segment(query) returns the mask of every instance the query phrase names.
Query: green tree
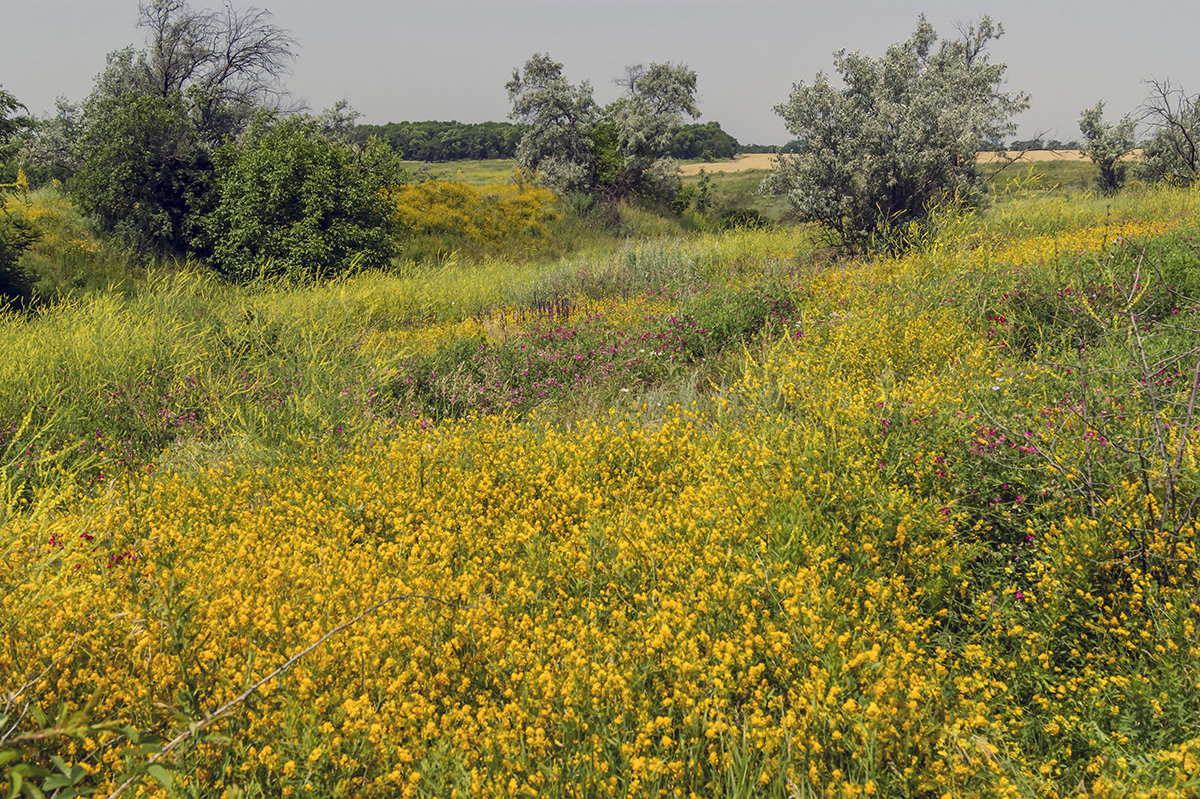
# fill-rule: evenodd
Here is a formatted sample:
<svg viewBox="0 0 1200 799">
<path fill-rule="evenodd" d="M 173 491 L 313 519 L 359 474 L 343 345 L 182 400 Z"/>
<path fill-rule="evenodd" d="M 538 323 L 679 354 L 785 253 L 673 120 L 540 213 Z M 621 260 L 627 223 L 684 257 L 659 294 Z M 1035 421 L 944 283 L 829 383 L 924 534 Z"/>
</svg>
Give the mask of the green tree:
<svg viewBox="0 0 1200 799">
<path fill-rule="evenodd" d="M 81 209 L 95 216 L 106 230 L 113 232 L 136 248 L 161 255 L 185 250 L 191 233 L 191 216 L 198 210 L 211 183 L 211 159 L 180 95 L 127 94 L 95 100 L 89 107 L 89 118 L 79 141 L 80 166 L 68 185 L 72 196 Z"/>
<path fill-rule="evenodd" d="M 700 113 L 695 102 L 697 74 L 684 65 L 654 63 L 647 67 L 640 65 L 628 68 L 625 81 L 626 96 L 609 107 L 606 114 L 613 120 L 621 162 L 621 171 L 616 185 L 610 188 L 610 193 L 617 198 L 637 193 L 660 199 L 669 199 L 678 189 L 677 162 L 668 155 L 675 131 L 681 126 L 683 115 L 698 117 Z"/>
<path fill-rule="evenodd" d="M 1141 173 L 1144 179 L 1153 182 L 1166 182 L 1184 186 L 1191 185 L 1200 173 L 1200 94 L 1190 95 L 1167 80 L 1151 80 L 1150 95 L 1142 108 L 1142 118 L 1150 125 L 1151 135 L 1144 143 Z"/>
<path fill-rule="evenodd" d="M 16 179 L 17 169 L 15 156 L 21 144 L 20 136 L 34 126 L 34 120 L 28 116 L 16 112 L 28 110 L 13 96 L 0 87 L 0 183 L 11 183 Z"/>
<path fill-rule="evenodd" d="M 1086 152 L 1098 169 L 1098 186 L 1103 193 L 1116 193 L 1124 184 L 1127 172 L 1127 164 L 1120 159 L 1133 150 L 1135 142 L 1136 122 L 1131 115 L 1126 114 L 1116 125 L 1103 121 L 1104 101 L 1098 101 L 1096 105 L 1083 111 L 1078 124 L 1086 143 Z"/>
<path fill-rule="evenodd" d="M 321 122 L 308 117 L 293 117 L 280 121 L 264 116 L 249 129 L 241 146 L 229 142 L 217 151 L 214 208 L 203 217 L 195 244 L 222 273 L 241 281 L 262 277 L 305 279 L 333 276 L 356 264 L 363 267 L 381 267 L 395 252 L 390 230 L 391 209 L 383 190 L 404 178 L 393 152 L 378 139 L 371 139 L 358 151 L 323 134 Z"/>
<path fill-rule="evenodd" d="M 562 64 L 552 60 L 548 54 L 536 53 L 526 61 L 523 70 L 516 69 L 506 87 L 512 107 L 509 117 L 527 126 L 526 131 L 517 147 L 517 162 L 528 174 L 537 173 L 546 184 L 560 194 L 576 191 L 590 193 L 595 185 L 595 149 L 591 131 L 599 117 L 599 109 L 594 100 L 591 85 L 586 81 L 574 87 L 562 75 Z"/>
<path fill-rule="evenodd" d="M 679 127 L 672 136 L 670 156 L 680 159 L 701 159 L 709 161 L 732 159 L 737 154 L 739 146 L 738 140 L 723 130 L 718 122 L 684 124 Z"/>
<path fill-rule="evenodd" d="M 292 57 L 293 41 L 285 31 L 272 24 L 268 12 L 252 8 L 241 12 L 226 4 L 221 11 L 195 11 L 184 0 L 152 0 L 139 5 L 139 26 L 147 32 L 145 49 L 126 48 L 111 54 L 82 110 L 75 136 L 75 159 L 47 160 L 47 173 L 64 164 L 75 170 L 67 186 L 82 209 L 97 216 L 104 228 L 117 233 L 137 248 L 158 254 L 183 252 L 194 233 L 192 221 L 207 208 L 205 195 L 212 182 L 212 153 L 225 139 L 242 131 L 255 109 L 282 96 L 277 82 Z"/>
<path fill-rule="evenodd" d="M 18 161 L 31 183 L 38 185 L 57 180 L 64 183 L 77 171 L 80 164 L 79 144 L 81 135 L 81 108 L 60 95 L 56 100 L 55 114 L 37 121 L 18 155 Z"/>
<path fill-rule="evenodd" d="M 853 249 L 876 247 L 903 248 L 903 231 L 925 219 L 938 204 L 949 200 L 973 206 L 985 200 L 985 183 L 976 166 L 976 151 L 983 145 L 1013 131 L 1012 116 L 1027 107 L 1028 96 L 1000 91 L 1005 65 L 989 61 L 987 44 L 1002 35 L 1004 29 L 986 16 L 977 24 L 962 28 L 958 40 L 940 39 L 923 15 L 909 40 L 890 46 L 883 57 L 873 58 L 840 49 L 833 60 L 843 86 L 837 87 L 821 72 L 810 84 L 796 83 L 788 101 L 775 107 L 796 139 L 794 154 L 781 154 L 778 166 L 764 183 L 764 191 L 788 198 L 799 218 L 822 227 L 834 242 Z"/>
<path fill-rule="evenodd" d="M 696 73 L 683 65 L 659 64 L 630 67 L 621 83 L 627 88 L 624 96 L 602 110 L 594 102 L 590 83 L 572 85 L 562 76 L 562 65 L 541 53 L 533 55 L 506 86 L 512 106 L 511 117 L 524 125 L 525 132 L 517 148 L 517 161 L 523 170 L 538 173 L 546 184 L 561 194 L 576 192 L 614 201 L 635 193 L 669 200 L 678 189 L 677 163 L 667 157 L 682 115 L 698 116 L 695 103 Z"/>
</svg>

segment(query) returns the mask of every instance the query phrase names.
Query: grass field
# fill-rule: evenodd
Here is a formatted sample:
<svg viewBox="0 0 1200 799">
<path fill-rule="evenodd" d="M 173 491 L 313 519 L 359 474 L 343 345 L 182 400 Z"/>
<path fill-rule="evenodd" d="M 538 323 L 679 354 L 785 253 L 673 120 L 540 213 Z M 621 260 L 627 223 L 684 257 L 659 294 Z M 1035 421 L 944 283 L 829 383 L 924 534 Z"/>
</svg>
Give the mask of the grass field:
<svg viewBox="0 0 1200 799">
<path fill-rule="evenodd" d="M 796 226 L 631 240 L 549 261 L 453 258 L 306 287 L 237 287 L 184 267 L 78 295 L 34 315 L 0 315 L 0 687 L 0 763 L 34 784 L 151 796 L 651 796 L 1176 797 L 1200 792 L 1200 562 L 1197 551 L 1200 195 L 1182 190 L 1135 190 L 1110 198 L 1041 189 L 1026 179 L 986 212 L 940 217 L 904 258 L 838 258 Z M 756 178 L 748 173 L 717 179 L 734 196 Z"/>
<path fill-rule="evenodd" d="M 485 186 L 505 183 L 511 178 L 516 164 L 510 159 L 491 159 L 451 162 L 427 162 L 405 161 L 401 163 L 417 178 L 461 182 L 476 186 Z"/>
<path fill-rule="evenodd" d="M 681 174 L 685 185 L 697 185 L 702 169 L 710 181 L 713 209 L 716 214 L 733 209 L 752 209 L 773 220 L 784 218 L 789 207 L 785 199 L 760 195 L 758 190 L 776 158 L 771 154 L 747 154 L 730 161 L 704 163 L 692 162 L 681 164 Z M 991 155 L 982 162 L 985 174 L 992 175 L 991 182 L 996 192 L 1001 195 L 1030 191 L 1051 192 L 1085 192 L 1094 188 L 1095 168 L 1079 151 L 1035 151 L 1023 154 L 1017 162 L 1002 169 Z M 493 185 L 511 180 L 515 163 L 507 158 L 490 160 L 435 163 L 405 162 L 406 168 L 422 179 L 457 181 L 476 186 Z"/>
</svg>

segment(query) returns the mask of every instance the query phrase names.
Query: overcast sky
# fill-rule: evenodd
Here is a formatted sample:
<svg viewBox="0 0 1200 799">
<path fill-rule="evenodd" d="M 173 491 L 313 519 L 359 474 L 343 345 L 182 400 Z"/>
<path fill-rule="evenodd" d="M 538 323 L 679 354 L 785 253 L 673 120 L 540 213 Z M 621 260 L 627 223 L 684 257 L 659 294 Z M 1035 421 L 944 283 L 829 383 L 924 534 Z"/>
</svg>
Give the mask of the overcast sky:
<svg viewBox="0 0 1200 799">
<path fill-rule="evenodd" d="M 775 0 L 429 0 L 423 2 L 375 0 L 280 0 L 236 4 L 265 6 L 298 41 L 298 56 L 286 87 L 316 112 L 345 97 L 371 123 L 407 120 L 503 121 L 509 109 L 503 84 L 533 51 L 549 52 L 573 82 L 590 79 L 602 104 L 617 96 L 612 82 L 630 63 L 684 62 L 697 72 L 702 121 L 717 121 L 741 142 L 785 143 L 790 137 L 772 107 L 787 98 L 793 83 L 832 69 L 832 51 L 843 47 L 876 56 L 911 33 L 922 11 L 941 35 L 953 35 L 955 23 L 975 21 L 985 12 L 1004 25 L 1007 34 L 992 46 L 993 59 L 1008 63 L 1007 89 L 1031 94 L 1031 106 L 1018 120 L 1020 138 L 1043 132 L 1065 141 L 1077 137 L 1079 111 L 1103 98 L 1110 120 L 1135 109 L 1146 97 L 1145 79 L 1170 78 L 1192 93 L 1200 91 L 1200 56 L 1195 41 L 1200 25 L 1200 1 L 1184 0 L 1061 2 L 1057 0 L 1009 0 L 989 5 L 948 0 L 827 0 L 822 3 Z M 52 110 L 57 95 L 77 102 L 87 94 L 107 52 L 143 41 L 134 0 L 15 0 L 5 3 L 0 58 L 0 84 L 38 115 Z M 216 5 L 220 0 L 194 0 L 193 6 Z"/>
</svg>

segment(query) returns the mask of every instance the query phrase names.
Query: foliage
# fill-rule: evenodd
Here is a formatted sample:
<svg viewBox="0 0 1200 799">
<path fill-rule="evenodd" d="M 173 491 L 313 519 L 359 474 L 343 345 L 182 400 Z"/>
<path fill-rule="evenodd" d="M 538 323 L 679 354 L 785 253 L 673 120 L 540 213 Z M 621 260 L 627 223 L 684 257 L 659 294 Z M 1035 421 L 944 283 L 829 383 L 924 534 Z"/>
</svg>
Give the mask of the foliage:
<svg viewBox="0 0 1200 799">
<path fill-rule="evenodd" d="M 484 159 L 515 158 L 518 144 L 524 132 L 521 126 L 505 122 L 463 123 L 458 122 L 423 121 L 419 122 L 393 122 L 382 125 L 359 125 L 359 131 L 362 136 L 377 135 L 407 160 L 435 162 Z"/>
<path fill-rule="evenodd" d="M 656 199 L 670 200 L 678 189 L 677 164 L 667 156 L 672 144 L 674 131 L 680 126 L 683 115 L 697 117 L 700 113 L 695 103 L 696 73 L 683 65 L 653 63 L 648 68 L 638 65 L 629 69 L 626 77 L 627 91 L 625 96 L 605 109 L 605 118 L 611 121 L 616 134 L 617 172 L 614 180 L 607 182 L 598 178 L 597 185 L 602 193 L 617 198 L 638 194 Z"/>
<path fill-rule="evenodd" d="M 974 796 L 1191 796 L 1200 788 L 1197 497 L 1200 463 L 1196 424 L 1200 208 L 1196 191 L 1157 188 L 1109 197 L 1027 196 L 972 214 L 938 213 L 902 257 L 834 260 L 785 231 L 745 231 L 641 242 L 553 265 L 460 262 L 305 286 L 238 286 L 197 274 L 160 275 L 140 293 L 89 296 L 30 316 L 0 315 L 0 467 L 21 500 L 0 502 L 0 628 L 0 764 L 40 788 L 131 794 L 385 796 L 503 795 Z M 104 468 L 52 456 L 56 446 L 109 445 L 89 453 Z"/>
<path fill-rule="evenodd" d="M 752 143 L 748 144 L 739 144 L 735 149 L 735 155 L 748 154 L 773 154 L 781 151 L 783 149 L 778 145 L 766 145 Z"/>
<path fill-rule="evenodd" d="M 138 249 L 161 254 L 185 251 L 191 233 L 192 217 L 209 187 L 211 176 L 210 159 L 181 97 L 130 93 L 93 102 L 89 107 L 89 118 L 80 140 L 81 165 L 69 184 L 72 197 L 82 210 L 94 216 L 101 226 Z"/>
<path fill-rule="evenodd" d="M 7 201 L 0 205 L 0 312 L 10 304 L 27 305 L 33 297 L 32 278 L 19 262 L 22 255 L 40 236 L 40 232 L 22 211 L 21 207 L 11 208 Z M 4 199 L 4 194 L 0 190 L 0 199 Z"/>
<path fill-rule="evenodd" d="M 673 133 L 669 154 L 672 158 L 710 161 L 732 159 L 740 150 L 738 140 L 721 129 L 720 123 L 714 121 L 706 123 L 693 123 L 679 126 Z"/>
<path fill-rule="evenodd" d="M 630 67 L 625 78 L 627 94 L 601 111 L 595 104 L 588 81 L 573 87 L 562 75 L 562 65 L 543 53 L 534 54 L 506 85 L 512 105 L 510 116 L 526 127 L 517 151 L 518 166 L 528 174 L 535 174 L 559 194 L 579 193 L 600 196 L 611 203 L 636 194 L 669 201 L 680 188 L 675 162 L 666 157 L 683 114 L 698 116 L 694 98 L 697 75 L 684 65 L 658 64 Z"/>
<path fill-rule="evenodd" d="M 1200 175 L 1200 95 L 1191 95 L 1167 80 L 1149 80 L 1150 95 L 1142 108 L 1142 119 L 1149 123 L 1152 133 L 1143 146 L 1142 176 L 1149 181 L 1188 186 Z"/>
<path fill-rule="evenodd" d="M 552 60 L 548 54 L 536 53 L 525 63 L 523 72 L 517 68 L 506 86 L 512 107 L 510 116 L 526 127 L 517 149 L 517 160 L 520 167 L 531 175 L 536 174 L 550 187 L 560 194 L 575 191 L 589 191 L 593 184 L 595 155 L 590 133 L 598 113 L 590 84 L 586 81 L 574 87 L 562 76 L 562 64 Z"/>
<path fill-rule="evenodd" d="M 142 0 L 139 5 L 139 27 L 147 31 L 146 49 L 134 58 L 136 91 L 166 98 L 176 95 L 186 98 L 193 119 L 205 142 L 212 146 L 242 130 L 256 110 L 267 105 L 280 96 L 279 80 L 294 57 L 295 42 L 287 31 L 271 23 L 271 12 L 254 7 L 241 12 L 228 3 L 218 11 L 193 9 L 185 0 Z"/>
<path fill-rule="evenodd" d="M 21 110 L 28 109 L 13 96 L 0 87 L 0 184 L 14 182 L 17 176 L 17 166 L 15 162 L 15 155 L 20 145 L 19 136 L 34 126 L 34 120 L 28 116 L 17 114 Z"/>
<path fill-rule="evenodd" d="M 302 280 L 336 275 L 355 267 L 379 267 L 395 253 L 389 227 L 392 210 L 383 191 L 404 177 L 392 152 L 377 140 L 370 140 L 361 152 L 325 137 L 315 119 L 300 117 L 277 120 L 264 116 L 239 144 L 227 143 L 217 151 L 213 207 L 200 222 L 201 231 L 195 242 L 201 251 L 210 253 L 213 266 L 225 275 L 241 281 L 282 276 Z"/>
<path fill-rule="evenodd" d="M 1103 101 L 1099 101 L 1096 105 L 1083 111 L 1079 121 L 1080 130 L 1087 144 L 1086 150 L 1089 157 L 1098 169 L 1098 185 L 1102 193 L 1114 193 L 1122 187 L 1126 179 L 1127 166 L 1121 159 L 1133 150 L 1135 143 L 1136 122 L 1128 113 L 1115 125 L 1103 121 Z"/>
<path fill-rule="evenodd" d="M 34 185 L 44 185 L 57 181 L 64 184 L 78 170 L 80 163 L 79 141 L 81 134 L 81 110 L 79 106 L 68 101 L 63 97 L 57 97 L 55 114 L 38 120 L 31 131 L 19 154 L 19 164 Z"/>
<path fill-rule="evenodd" d="M 61 104 L 58 117 L 28 154 L 36 175 L 54 178 L 68 173 L 73 196 L 82 209 L 97 216 L 102 226 L 138 249 L 159 255 L 183 253 L 194 233 L 193 222 L 203 212 L 212 177 L 212 152 L 227 137 L 240 133 L 255 108 L 278 95 L 276 82 L 292 56 L 293 43 L 287 32 L 270 23 L 270 13 L 256 8 L 241 13 L 228 4 L 219 12 L 194 10 L 183 0 L 151 0 L 140 5 L 139 26 L 147 30 L 147 48 L 141 52 L 129 47 L 111 54 L 76 123 L 71 107 Z"/>
<path fill-rule="evenodd" d="M 852 249 L 898 247 L 896 232 L 924 219 L 939 204 L 948 201 L 971 207 L 984 201 L 985 188 L 975 164 L 979 145 L 1012 130 L 1011 116 L 1027 107 L 1027 96 L 999 91 L 1005 65 L 991 63 L 986 48 L 1004 30 L 987 17 L 963 30 L 960 40 L 940 39 L 922 15 L 912 36 L 905 42 L 892 45 L 881 59 L 843 50 L 836 52 L 834 64 L 845 86 L 837 89 L 822 72 L 811 84 L 797 83 L 787 102 L 775 108 L 799 142 L 795 153 L 781 156 L 778 167 L 764 183 L 764 190 L 788 197 L 799 219 L 820 225 L 834 241 Z"/>
<path fill-rule="evenodd" d="M 1046 140 L 1040 137 L 1030 139 L 1014 140 L 1007 147 L 1007 151 L 1037 151 L 1048 150 L 1053 151 L 1086 149 L 1081 143 L 1075 140 L 1064 142 L 1057 139 Z"/>
<path fill-rule="evenodd" d="M 143 258 L 98 232 L 93 222 L 79 211 L 60 188 L 51 186 L 31 191 L 20 191 L 9 194 L 4 206 L 6 213 L 20 215 L 37 229 L 39 236 L 20 257 L 19 268 L 23 284 L 28 288 L 28 298 L 35 306 L 44 306 L 71 296 L 96 291 L 117 292 L 129 290 L 144 266 Z"/>
</svg>

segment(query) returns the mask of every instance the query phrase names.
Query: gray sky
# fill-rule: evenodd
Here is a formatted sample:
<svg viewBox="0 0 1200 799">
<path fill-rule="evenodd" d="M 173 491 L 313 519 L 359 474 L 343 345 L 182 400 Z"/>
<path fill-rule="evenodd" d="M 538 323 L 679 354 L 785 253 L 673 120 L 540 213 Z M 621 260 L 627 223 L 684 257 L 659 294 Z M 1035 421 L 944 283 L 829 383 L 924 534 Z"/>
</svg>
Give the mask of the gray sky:
<svg viewBox="0 0 1200 799">
<path fill-rule="evenodd" d="M 832 69 L 832 52 L 842 46 L 876 56 L 911 33 L 922 10 L 941 35 L 952 35 L 955 23 L 975 21 L 986 12 L 1004 25 L 1007 34 L 992 46 L 993 59 L 1008 63 L 1007 89 L 1031 94 L 1031 108 L 1017 119 L 1020 138 L 1046 132 L 1049 138 L 1077 139 L 1079 111 L 1103 98 L 1109 120 L 1136 109 L 1146 96 L 1146 78 L 1170 78 L 1191 92 L 1200 91 L 1200 63 L 1194 38 L 1200 27 L 1200 1 L 1184 0 L 1061 2 L 1054 0 L 1009 0 L 989 6 L 970 0 L 883 1 L 683 0 L 438 0 L 414 1 L 235 0 L 235 6 L 264 5 L 299 42 L 298 57 L 286 86 L 315 112 L 344 97 L 370 122 L 437 119 L 470 122 L 505 119 L 509 108 L 503 84 L 533 51 L 549 52 L 573 82 L 590 79 L 602 104 L 617 96 L 611 81 L 630 63 L 685 62 L 698 73 L 701 121 L 717 121 L 741 142 L 782 143 L 791 138 L 771 107 L 787 98 L 793 83 Z M 14 0 L 5 4 L 0 52 L 0 84 L 38 115 L 50 111 L 58 94 L 76 102 L 87 94 L 109 51 L 144 41 L 136 26 L 137 0 Z M 192 0 L 194 7 L 217 5 L 218 0 Z"/>
</svg>

